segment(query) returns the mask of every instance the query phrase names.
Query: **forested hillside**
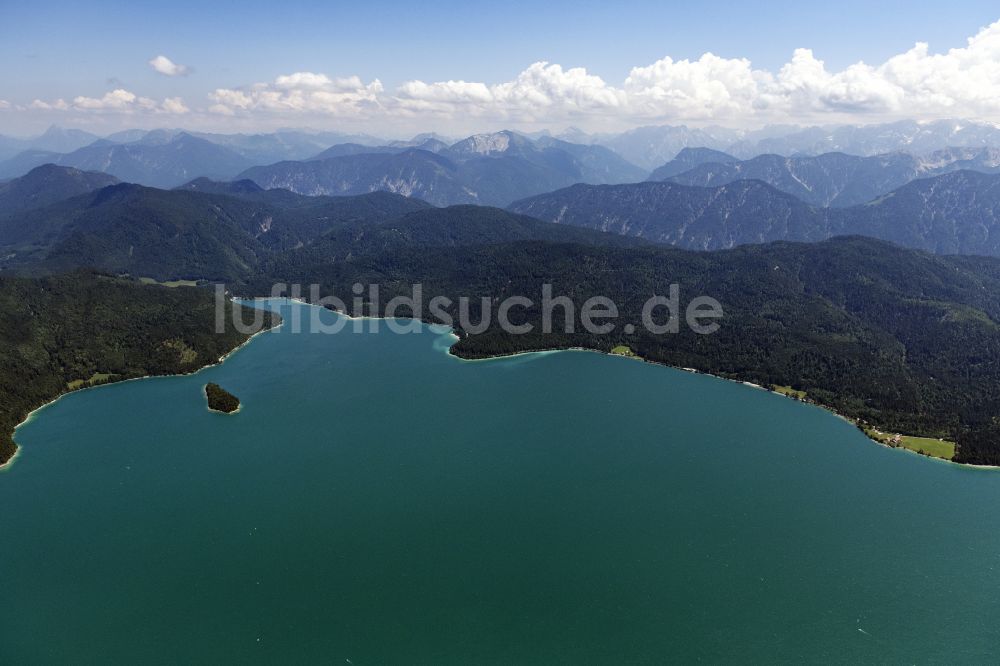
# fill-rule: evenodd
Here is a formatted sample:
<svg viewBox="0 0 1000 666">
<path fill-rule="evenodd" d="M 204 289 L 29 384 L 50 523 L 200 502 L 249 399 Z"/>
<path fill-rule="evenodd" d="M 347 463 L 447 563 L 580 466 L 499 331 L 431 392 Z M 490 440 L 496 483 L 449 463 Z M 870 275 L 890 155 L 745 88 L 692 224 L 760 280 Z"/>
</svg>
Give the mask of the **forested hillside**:
<svg viewBox="0 0 1000 666">
<path fill-rule="evenodd" d="M 454 301 L 449 313 L 457 319 L 458 297 L 470 297 L 473 324 L 480 321 L 480 297 L 497 300 L 520 294 L 535 300 L 535 307 L 513 309 L 514 323 L 533 323 L 536 330 L 526 335 L 507 334 L 493 321 L 485 332 L 472 335 L 463 330 L 453 353 L 472 358 L 536 349 L 580 346 L 607 351 L 624 344 L 646 359 L 767 385 L 790 386 L 805 392 L 810 399 L 885 430 L 959 439 L 959 460 L 1000 465 L 1000 440 L 981 437 L 1000 410 L 1000 264 L 997 260 L 934 256 L 866 238 L 840 238 L 817 244 L 779 243 L 706 253 L 651 247 L 634 248 L 531 241 L 460 247 L 427 247 L 402 238 L 395 243 L 320 246 L 305 254 L 289 252 L 268 262 L 263 275 L 243 288 L 249 294 L 263 293 L 273 282 L 322 283 L 324 295 L 334 294 L 350 304 L 350 286 L 357 281 L 380 284 L 382 306 L 394 295 L 407 295 L 411 283 L 422 283 L 425 295 L 446 295 Z M 654 294 L 666 295 L 673 282 L 681 287 L 681 308 L 694 296 L 708 295 L 720 301 L 726 313 L 717 334 L 697 335 L 682 325 L 678 334 L 656 335 L 644 331 L 640 317 L 644 302 Z M 594 294 L 610 297 L 621 310 L 614 332 L 606 335 L 587 334 L 577 321 L 574 333 L 540 331 L 541 287 L 552 283 L 555 295 L 569 295 L 578 307 Z M 633 334 L 624 333 L 626 323 L 636 327 Z"/>
<path fill-rule="evenodd" d="M 958 171 L 930 178 L 917 179 L 867 203 L 843 208 L 824 208 L 810 205 L 759 180 L 738 180 L 714 187 L 683 185 L 671 181 L 605 186 L 579 185 L 513 203 L 508 210 L 553 222 L 636 236 L 691 249 L 725 249 L 742 244 L 782 240 L 817 241 L 837 235 L 867 235 L 913 248 L 945 254 L 955 253 L 1000 256 L 1000 174 Z"/>
<path fill-rule="evenodd" d="M 30 272 L 75 269 L 86 265 L 137 277 L 196 277 L 223 281 L 247 295 L 268 295 L 274 282 L 315 283 L 350 303 L 350 286 L 357 282 L 380 284 L 384 302 L 420 281 L 427 296 L 450 296 L 454 316 L 459 296 L 471 297 L 473 321 L 478 321 L 480 300 L 519 295 L 535 299 L 535 308 L 515 308 L 514 317 L 537 325 L 542 284 L 581 303 L 596 294 L 612 298 L 622 314 L 612 334 L 592 335 L 582 330 L 507 335 L 493 321 L 481 334 L 462 329 L 454 353 L 475 357 L 535 349 L 581 346 L 606 351 L 622 344 L 646 359 L 768 385 L 791 387 L 817 402 L 887 431 L 958 439 L 960 461 L 1000 464 L 1000 447 L 992 419 L 1000 413 L 1000 259 L 934 255 L 867 238 L 840 238 L 814 244 L 780 242 L 701 253 L 648 243 L 641 238 L 573 225 L 553 224 L 494 208 L 467 206 L 439 208 L 387 193 L 311 199 L 285 191 L 265 191 L 248 183 L 221 184 L 197 181 L 176 192 L 120 184 L 0 221 L 0 237 L 16 247 L 14 267 Z M 12 303 L 6 314 L 11 332 L 57 320 L 63 335 L 44 348 L 87 359 L 120 348 L 133 338 L 131 318 L 106 316 L 104 333 L 89 338 L 93 326 L 70 303 L 108 299 L 123 306 L 131 298 L 152 307 L 163 299 L 176 299 L 178 323 L 207 301 L 208 291 L 151 292 L 110 278 L 51 278 L 41 281 L 5 279 Z M 597 190 L 647 192 L 635 204 L 655 202 L 662 193 L 694 191 L 700 197 L 673 204 L 676 215 L 698 215 L 685 226 L 685 234 L 708 241 L 728 232 L 731 242 L 759 242 L 792 236 L 811 240 L 833 231 L 818 210 L 761 183 L 741 181 L 722 193 L 668 183 L 582 188 L 578 206 Z M 918 181 L 864 209 L 873 228 L 890 228 L 889 210 L 913 213 L 913 223 L 891 227 L 897 232 L 931 235 L 918 203 L 964 210 L 989 210 L 991 176 L 961 172 L 929 181 Z M 654 335 L 643 328 L 639 316 L 648 297 L 667 294 L 672 283 L 680 286 L 683 304 L 698 295 L 716 298 L 726 311 L 718 333 L 702 337 L 682 326 L 678 334 Z M 154 345 L 152 358 L 114 364 L 92 360 L 78 368 L 59 361 L 62 384 L 152 368 L 170 372 Z M 24 348 L 11 343 L 2 354 L 15 377 L 24 377 Z M 954 188 L 981 191 L 980 197 L 961 197 Z M 45 396 L 53 391 L 51 377 L 40 385 Z M 615 227 L 607 230 L 634 233 L 639 227 Z M 114 336 L 119 346 L 107 346 L 102 336 Z"/>
<path fill-rule="evenodd" d="M 0 277 L 0 460 L 2 464 L 14 454 L 13 429 L 29 412 L 69 390 L 106 382 L 144 376 L 191 372 L 212 363 L 248 338 L 228 325 L 224 333 L 215 332 L 215 302 L 211 289 L 142 286 L 135 282 L 86 272 L 78 272 L 58 277 L 35 279 Z M 227 314 L 235 306 L 226 303 Z M 264 324 L 274 325 L 270 315 Z"/>
<path fill-rule="evenodd" d="M 34 209 L 0 217 L 0 268 L 37 274 L 54 273 L 84 267 L 159 279 L 237 279 L 252 274 L 262 257 L 271 251 L 300 246 L 341 225 L 376 223 L 430 207 L 424 202 L 384 192 L 348 197 L 306 197 L 282 190 L 264 191 L 254 187 L 198 181 L 181 190 L 164 190 L 123 183 Z"/>
</svg>

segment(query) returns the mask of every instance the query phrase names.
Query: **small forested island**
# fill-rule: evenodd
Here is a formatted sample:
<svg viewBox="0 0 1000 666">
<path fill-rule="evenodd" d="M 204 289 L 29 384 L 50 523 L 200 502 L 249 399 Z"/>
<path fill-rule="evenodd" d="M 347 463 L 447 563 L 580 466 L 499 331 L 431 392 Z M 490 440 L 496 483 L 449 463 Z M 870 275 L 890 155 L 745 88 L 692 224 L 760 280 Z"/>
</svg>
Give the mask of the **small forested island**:
<svg viewBox="0 0 1000 666">
<path fill-rule="evenodd" d="M 0 376 L 0 467 L 11 460 L 18 449 L 12 432 L 32 411 L 77 388 L 147 376 L 187 374 L 212 364 L 248 340 L 251 335 L 228 325 L 223 333 L 216 332 L 216 304 L 211 290 L 195 288 L 168 288 L 83 269 L 65 274 L 40 277 L 17 277 L 0 273 L 0 366 L 4 369 Z M 242 306 L 225 301 L 225 320 L 231 323 L 234 310 L 241 313 Z M 272 328 L 281 318 L 267 312 L 261 328 Z"/>
<path fill-rule="evenodd" d="M 209 409 L 213 411 L 229 414 L 237 412 L 240 408 L 240 403 L 237 397 L 227 391 L 217 384 L 213 383 L 208 383 L 205 388 Z"/>
</svg>

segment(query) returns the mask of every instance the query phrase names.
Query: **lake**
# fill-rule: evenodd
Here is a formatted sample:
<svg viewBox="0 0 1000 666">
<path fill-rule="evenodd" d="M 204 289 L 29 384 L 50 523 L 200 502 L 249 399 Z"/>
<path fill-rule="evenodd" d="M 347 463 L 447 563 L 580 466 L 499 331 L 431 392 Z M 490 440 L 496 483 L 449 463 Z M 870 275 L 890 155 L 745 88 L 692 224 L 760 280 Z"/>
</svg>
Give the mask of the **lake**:
<svg viewBox="0 0 1000 666">
<path fill-rule="evenodd" d="M 407 336 L 390 332 L 373 333 L 292 334 L 287 327 L 263 334 L 219 365 L 189 376 L 134 381 L 73 393 L 38 413 L 16 433 L 22 448 L 14 464 L 0 473 L 0 663 L 82 663 L 595 664 L 687 662 L 984 663 L 1000 660 L 1000 472 L 962 467 L 875 445 L 850 424 L 817 407 L 732 382 L 591 352 L 544 353 L 468 363 L 447 354 L 452 336 L 429 326 Z M 241 399 L 240 414 L 209 413 L 202 386 L 211 380 Z M 308 321 L 307 305 L 270 300 L 287 317 L 296 309 Z"/>
</svg>

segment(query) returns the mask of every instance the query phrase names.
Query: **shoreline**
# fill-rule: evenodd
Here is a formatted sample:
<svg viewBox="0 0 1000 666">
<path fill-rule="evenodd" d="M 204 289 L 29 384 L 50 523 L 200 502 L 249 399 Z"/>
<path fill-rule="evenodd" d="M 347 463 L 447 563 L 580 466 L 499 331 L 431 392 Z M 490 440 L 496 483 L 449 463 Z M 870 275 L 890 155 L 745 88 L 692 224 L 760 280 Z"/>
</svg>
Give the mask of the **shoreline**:
<svg viewBox="0 0 1000 666">
<path fill-rule="evenodd" d="M 231 412 L 226 412 L 221 410 L 217 410 L 210 407 L 206 407 L 209 412 L 228 416 L 238 414 L 242 409 L 242 402 L 236 409 Z"/>
<path fill-rule="evenodd" d="M 202 391 L 206 398 L 206 407 L 209 412 L 225 415 L 233 415 L 237 414 L 242 410 L 243 404 L 238 398 L 236 398 L 238 403 L 236 409 L 228 412 L 226 411 L 212 408 L 208 399 L 207 390 L 208 384 L 202 386 Z"/>
<path fill-rule="evenodd" d="M 620 358 L 640 361 L 648 364 L 694 374 L 702 375 L 729 382 L 740 384 L 750 388 L 764 391 L 801 404 L 816 407 L 842 420 L 858 429 L 871 443 L 886 449 L 904 451 L 922 458 L 958 466 L 963 468 L 1000 471 L 1000 466 L 960 462 L 925 454 L 903 447 L 894 447 L 872 438 L 860 428 L 860 424 L 849 416 L 840 413 L 828 406 L 811 400 L 797 398 L 756 383 L 722 376 L 694 368 L 677 366 L 650 360 L 636 354 L 628 356 L 607 351 L 582 347 L 566 347 L 564 348 L 550 348 L 475 358 L 465 358 L 451 352 L 449 347 L 449 355 L 465 362 L 500 360 L 533 354 L 546 354 L 576 351 L 594 353 Z"/>
<path fill-rule="evenodd" d="M 827 406 L 810 400 L 797 398 L 752 382 L 721 376 L 694 368 L 675 366 L 662 362 L 650 360 L 634 353 L 628 356 L 603 350 L 576 346 L 572 347 L 556 347 L 522 351 L 472 358 L 467 358 L 453 352 L 454 343 L 446 349 L 447 355 L 462 362 L 477 362 L 503 360 L 530 355 L 544 355 L 560 352 L 579 352 L 594 353 L 626 359 L 688 373 L 703 375 L 724 381 L 732 382 L 763 391 L 821 409 L 859 429 L 864 437 L 873 443 L 887 449 L 900 449 L 921 457 L 969 469 L 992 470 L 1000 471 L 1000 466 L 967 463 L 926 455 L 901 447 L 893 447 L 872 438 L 859 428 L 860 424 L 853 419 Z M 69 394 L 137 380 L 159 377 L 189 376 L 220 364 L 262 334 L 278 330 L 287 323 L 283 318 L 276 325 L 258 331 L 214 362 L 187 373 L 164 375 L 147 375 L 64 392 L 52 400 L 33 410 L 14 429 L 14 434 L 22 426 L 30 422 L 37 413 Z M 284 301 L 321 309 L 351 320 L 377 320 L 400 319 L 413 322 L 413 317 L 385 317 L 365 315 L 357 317 L 308 302 L 301 298 L 281 297 L 250 297 L 242 298 L 230 296 L 232 302 Z M 0 473 L 8 468 L 17 458 L 22 448 L 17 445 L 17 450 L 9 460 L 0 465 Z M 449 327 L 449 332 L 440 334 L 452 337 L 457 344 L 461 339 L 453 328 Z M 425 326 L 445 327 L 446 325 L 419 320 Z M 227 415 L 237 414 L 242 408 L 242 402 L 238 409 L 230 413 L 208 410 Z"/>
<path fill-rule="evenodd" d="M 924 458 L 971 469 L 1000 470 L 1000 466 L 958 462 L 953 460 L 919 453 L 904 447 L 893 447 L 871 437 L 860 427 L 860 423 L 828 406 L 808 399 L 801 399 L 749 381 L 726 377 L 688 367 L 675 366 L 662 362 L 649 360 L 635 353 L 631 355 L 616 354 L 610 351 L 583 347 L 556 347 L 522 351 L 472 358 L 468 358 L 452 352 L 453 345 L 446 350 L 448 355 L 463 362 L 478 362 L 508 359 L 530 355 L 543 355 L 559 352 L 586 352 L 639 361 L 648 364 L 711 377 L 721 380 L 741 384 L 749 388 L 765 391 L 799 403 L 816 407 L 848 423 L 858 429 L 864 437 L 872 443 L 887 449 L 900 449 Z M 310 303 L 301 298 L 277 297 L 278 299 L 324 309 L 349 319 L 390 319 L 389 317 L 375 317 L 369 315 L 358 317 Z M 450 334 L 458 343 L 461 339 L 452 327 Z M 274 300 L 274 297 L 256 297 L 248 300 Z M 426 326 L 446 326 L 443 324 L 432 324 L 423 320 L 419 320 Z M 412 321 L 413 317 L 393 317 L 392 319 L 400 319 Z"/>
<path fill-rule="evenodd" d="M 112 381 L 62 392 L 54 398 L 30 411 L 21 422 L 15 425 L 10 437 L 16 446 L 14 454 L 6 461 L 0 464 L 0 472 L 7 470 L 17 459 L 21 454 L 22 448 L 14 438 L 21 427 L 31 422 L 37 414 L 67 396 L 81 392 L 136 381 L 159 378 L 191 376 L 210 368 L 218 366 L 261 334 L 273 331 L 282 326 L 286 323 L 282 320 L 275 325 L 261 330 L 251 335 L 242 343 L 221 356 L 217 361 L 199 367 L 189 372 L 158 375 L 147 375 Z"/>
<path fill-rule="evenodd" d="M 14 463 L 21 453 L 22 447 L 17 445 L 15 441 L 15 450 L 12 456 L 6 461 L 0 465 L 0 473 L 5 472 Z M 20 424 L 16 427 L 20 427 Z"/>
</svg>

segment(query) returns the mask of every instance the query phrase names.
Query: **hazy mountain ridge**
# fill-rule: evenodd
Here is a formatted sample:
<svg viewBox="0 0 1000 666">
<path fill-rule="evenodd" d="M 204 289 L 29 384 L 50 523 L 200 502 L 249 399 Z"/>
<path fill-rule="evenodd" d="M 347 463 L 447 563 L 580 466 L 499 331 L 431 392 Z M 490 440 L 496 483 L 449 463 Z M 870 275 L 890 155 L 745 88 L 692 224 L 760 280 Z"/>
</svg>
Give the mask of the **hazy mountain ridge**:
<svg viewBox="0 0 1000 666">
<path fill-rule="evenodd" d="M 863 157 L 895 152 L 907 152 L 918 155 L 928 154 L 951 146 L 979 148 L 986 147 L 1000 147 L 1000 127 L 992 123 L 949 119 L 926 122 L 909 120 L 867 125 L 845 125 L 825 127 L 771 126 L 753 130 L 743 130 L 718 127 L 646 126 L 611 135 L 590 135 L 580 132 L 570 133 L 574 141 L 608 146 L 627 160 L 641 167 L 652 170 L 675 158 L 682 149 L 702 147 L 725 152 L 741 159 L 748 159 L 765 154 L 814 156 L 835 151 Z"/>
<path fill-rule="evenodd" d="M 942 254 L 959 254 L 1000 256 L 1000 174 L 985 174 L 972 171 L 958 171 L 931 178 L 918 179 L 868 204 L 848 209 L 829 211 L 835 226 L 843 232 L 863 234 Z"/>
<path fill-rule="evenodd" d="M 777 155 L 761 155 L 745 161 L 707 161 L 708 153 L 700 153 L 706 160 L 686 171 L 677 172 L 693 160 L 684 151 L 674 160 L 653 172 L 649 180 L 670 180 L 679 184 L 715 187 L 743 179 L 760 180 L 816 206 L 848 207 L 870 201 L 918 178 L 928 177 L 961 169 L 969 169 L 990 172 L 1000 171 L 1000 151 L 988 148 L 948 148 L 923 157 L 904 153 L 894 153 L 865 157 L 854 156 L 841 153 L 826 153 L 815 157 L 807 156 L 784 157 Z"/>
<path fill-rule="evenodd" d="M 7 160 L 25 151 L 36 151 L 56 154 L 70 152 L 79 148 L 89 145 L 100 138 L 92 133 L 77 129 L 68 129 L 52 125 L 42 134 L 36 137 L 25 139 L 4 136 L 0 136 L 0 160 Z"/>
<path fill-rule="evenodd" d="M 932 153 L 950 154 L 951 168 L 996 169 L 997 158 L 989 152 L 959 156 L 958 152 L 1000 146 L 1000 129 L 988 123 L 943 120 L 925 124 L 909 121 L 868 126 L 812 127 L 774 126 L 751 131 L 712 127 L 660 126 L 642 127 L 613 135 L 589 135 L 579 130 L 560 133 L 538 132 L 530 136 L 508 131 L 478 134 L 448 144 L 437 135 L 423 134 L 408 140 L 386 141 L 363 134 L 285 130 L 256 134 L 223 134 L 169 129 L 120 131 L 101 139 L 85 132 L 53 128 L 35 139 L 0 139 L 0 178 L 17 177 L 46 162 L 106 172 L 126 181 L 168 188 L 201 176 L 222 179 L 244 176 L 249 167 L 273 167 L 278 175 L 256 172 L 263 181 L 275 178 L 285 186 L 313 193 L 357 193 L 379 189 L 421 196 L 437 204 L 466 203 L 506 205 L 515 200 L 581 182 L 604 185 L 640 181 L 650 177 L 645 171 L 656 169 L 655 179 L 677 176 L 687 154 L 664 172 L 665 162 L 678 158 L 685 149 L 724 151 L 716 160 L 696 159 L 691 168 L 710 161 L 730 162 L 729 156 L 748 159 L 767 154 L 802 157 L 838 152 L 864 157 L 900 151 L 930 159 Z M 389 160 L 386 173 L 380 174 L 342 165 L 321 175 L 307 173 L 315 167 L 297 167 L 302 172 L 293 176 L 287 163 L 380 153 L 401 155 L 413 149 L 439 155 L 451 162 L 458 177 L 448 179 L 433 166 L 427 173 L 407 159 Z M 844 197 L 837 205 L 856 204 L 862 195 Z"/>
<path fill-rule="evenodd" d="M 336 132 L 308 132 L 287 130 L 270 133 L 252 134 L 228 134 L 192 132 L 193 135 L 229 149 L 240 155 L 254 165 L 267 164 L 287 160 L 299 160 L 306 159 L 335 144 L 351 142 L 370 146 L 380 144 L 380 139 L 364 134 L 355 134 Z"/>
<path fill-rule="evenodd" d="M 25 211 L 46 206 L 53 203 L 118 183 L 118 179 L 107 174 L 81 171 L 76 169 L 48 164 L 36 168 L 24 176 L 13 179 L 0 185 L 0 218 Z"/>
<path fill-rule="evenodd" d="M 872 202 L 846 208 L 823 208 L 812 206 L 761 181 L 743 180 L 712 188 L 683 185 L 667 181 L 601 187 L 580 185 L 514 203 L 510 210 L 554 222 L 628 234 L 693 249 L 722 249 L 742 244 L 782 240 L 818 241 L 839 234 L 858 234 L 884 239 L 905 246 L 934 252 L 1000 256 L 1000 174 L 985 174 L 969 171 L 958 171 L 935 177 L 915 180 Z"/>
<path fill-rule="evenodd" d="M 462 203 L 505 204 L 529 194 L 542 192 L 578 182 L 622 182 L 641 179 L 645 172 L 601 146 L 582 146 L 551 139 L 535 141 L 513 132 L 504 131 L 487 135 L 473 135 L 444 149 L 437 139 L 430 138 L 418 144 L 434 150 L 401 146 L 383 146 L 372 148 L 350 144 L 334 146 L 307 162 L 285 162 L 264 167 L 254 167 L 238 175 L 253 180 L 265 188 L 280 187 L 305 194 L 357 194 L 368 191 L 383 190 L 424 199 L 439 206 Z"/>
<path fill-rule="evenodd" d="M 560 224 L 582 226 L 608 232 L 637 236 L 655 242 L 666 243 L 690 249 L 721 249 L 743 244 L 787 240 L 813 241 L 829 237 L 832 231 L 823 212 L 760 181 L 737 181 L 724 186 L 713 188 L 692 187 L 668 182 L 653 182 L 602 186 L 580 185 L 517 202 L 511 206 L 510 210 Z"/>
<path fill-rule="evenodd" d="M 673 159 L 653 170 L 647 179 L 651 181 L 661 181 L 682 174 L 702 165 L 711 164 L 723 165 L 741 161 L 736 157 L 724 152 L 704 147 L 688 147 L 682 149 Z"/>
<path fill-rule="evenodd" d="M 859 126 L 842 126 L 830 128 L 805 128 L 782 135 L 737 143 L 729 147 L 727 152 L 746 158 L 768 153 L 787 155 L 799 154 L 816 155 L 829 152 L 841 152 L 854 155 L 865 156 L 901 151 L 917 154 L 931 153 L 950 146 L 969 147 L 1000 147 L 1000 126 L 990 123 L 950 119 L 922 122 L 910 120 Z"/>
<path fill-rule="evenodd" d="M 340 225 L 372 224 L 429 207 L 427 203 L 382 192 L 356 197 L 330 198 L 310 198 L 283 191 L 251 190 L 243 184 L 211 186 L 202 180 L 198 189 L 163 190 L 132 184 L 119 184 L 0 220 L 0 267 L 31 272 L 54 272 L 81 267 L 167 279 L 182 278 L 231 279 L 248 274 L 266 253 L 304 245 Z"/>
<path fill-rule="evenodd" d="M 709 148 L 717 150 L 725 150 L 744 135 L 742 131 L 722 128 L 689 128 L 685 126 L 665 126 L 640 127 L 624 132 L 618 135 L 604 138 L 598 138 L 595 142 L 610 148 L 627 160 L 641 167 L 651 170 L 676 156 L 683 148 Z"/>
<path fill-rule="evenodd" d="M 253 167 L 239 174 L 237 178 L 252 180 L 266 189 L 281 188 L 305 195 L 355 195 L 379 190 L 419 198 L 438 205 L 457 202 L 462 203 L 478 203 L 478 196 L 462 184 L 456 174 L 457 167 L 451 161 L 427 151 L 411 149 L 402 152 L 364 153 L 303 162 L 283 162 L 269 166 Z"/>
<path fill-rule="evenodd" d="M 161 141 L 140 141 L 123 144 L 102 140 L 64 155 L 40 154 L 36 156 L 23 154 L 0 165 L 0 174 L 15 175 L 32 161 L 107 173 L 125 181 L 156 187 L 173 187 L 199 176 L 229 178 L 250 165 L 248 160 L 224 147 L 183 132 Z"/>
</svg>

